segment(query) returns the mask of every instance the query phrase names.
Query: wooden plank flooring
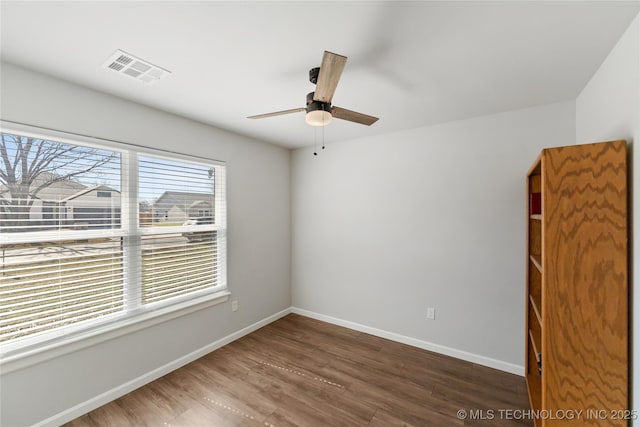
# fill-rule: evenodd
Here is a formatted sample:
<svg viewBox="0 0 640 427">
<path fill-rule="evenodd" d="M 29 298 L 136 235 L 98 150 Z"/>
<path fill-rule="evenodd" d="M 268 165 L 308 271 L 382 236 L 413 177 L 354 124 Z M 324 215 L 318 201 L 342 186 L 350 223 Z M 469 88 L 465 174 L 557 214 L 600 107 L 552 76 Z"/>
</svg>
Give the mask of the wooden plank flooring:
<svg viewBox="0 0 640 427">
<path fill-rule="evenodd" d="M 530 421 L 516 420 L 511 416 L 501 416 L 500 410 L 529 410 L 524 378 L 304 317 L 291 314 L 71 422 L 66 426 L 156 426 L 175 427 L 198 426 L 252 426 L 275 427 L 302 426 L 367 426 L 371 427 L 416 426 L 532 426 Z M 461 409 L 471 411 L 488 419 L 459 419 L 456 412 Z"/>
</svg>

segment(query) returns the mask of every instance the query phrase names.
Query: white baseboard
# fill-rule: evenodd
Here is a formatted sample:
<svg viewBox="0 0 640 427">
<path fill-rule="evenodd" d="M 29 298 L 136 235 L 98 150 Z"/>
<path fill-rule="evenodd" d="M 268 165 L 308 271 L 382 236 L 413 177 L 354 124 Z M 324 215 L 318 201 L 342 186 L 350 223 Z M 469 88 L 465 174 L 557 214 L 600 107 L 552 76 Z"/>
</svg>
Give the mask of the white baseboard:
<svg viewBox="0 0 640 427">
<path fill-rule="evenodd" d="M 291 307 L 291 312 L 297 314 L 369 334 L 416 347 L 456 358 L 503 371 L 522 376 L 524 376 L 524 367 L 522 366 L 502 361 L 488 357 L 449 347 L 417 339 L 356 323 L 306 310 L 295 307 Z"/>
<path fill-rule="evenodd" d="M 229 335 L 171 362 L 119 386 L 97 396 L 51 417 L 34 425 L 34 427 L 47 427 L 59 426 L 124 395 L 179 368 L 258 329 L 283 317 L 292 312 L 291 308 L 287 308 Z"/>
</svg>

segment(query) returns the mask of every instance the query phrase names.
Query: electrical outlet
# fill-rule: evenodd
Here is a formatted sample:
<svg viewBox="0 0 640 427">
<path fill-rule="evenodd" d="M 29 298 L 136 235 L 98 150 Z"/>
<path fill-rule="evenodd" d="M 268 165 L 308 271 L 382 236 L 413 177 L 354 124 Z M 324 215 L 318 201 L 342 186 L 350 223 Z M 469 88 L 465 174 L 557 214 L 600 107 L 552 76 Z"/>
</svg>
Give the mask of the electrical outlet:
<svg viewBox="0 0 640 427">
<path fill-rule="evenodd" d="M 235 300 L 233 301 L 232 302 L 232 306 L 231 304 L 232 310 L 233 312 L 234 310 L 234 312 L 238 310 L 238 302 L 239 301 Z"/>
<path fill-rule="evenodd" d="M 427 309 L 427 319 L 434 320 L 435 320 L 435 308 L 431 307 L 430 307 L 428 308 Z"/>
</svg>

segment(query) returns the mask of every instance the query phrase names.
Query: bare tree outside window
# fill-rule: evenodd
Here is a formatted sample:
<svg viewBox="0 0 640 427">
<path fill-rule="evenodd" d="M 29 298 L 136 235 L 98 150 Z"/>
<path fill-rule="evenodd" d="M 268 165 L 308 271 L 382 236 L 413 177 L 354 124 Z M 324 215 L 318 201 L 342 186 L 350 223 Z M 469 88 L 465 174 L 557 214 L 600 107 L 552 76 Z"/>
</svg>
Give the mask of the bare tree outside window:
<svg viewBox="0 0 640 427">
<path fill-rule="evenodd" d="M 119 156 L 116 152 L 83 146 L 73 145 L 23 136 L 2 133 L 0 145 L 0 231 L 32 231 L 44 222 L 43 214 L 35 220 L 31 212 L 35 202 L 40 199 L 42 204 L 48 204 L 50 211 L 59 218 L 74 208 L 64 206 L 61 202 L 67 194 L 54 194 L 54 184 L 67 182 L 76 184 L 67 186 L 79 193 L 93 184 L 114 182 L 118 185 L 119 176 L 112 180 L 115 169 L 119 167 Z M 47 198 L 39 196 L 47 192 Z"/>
</svg>

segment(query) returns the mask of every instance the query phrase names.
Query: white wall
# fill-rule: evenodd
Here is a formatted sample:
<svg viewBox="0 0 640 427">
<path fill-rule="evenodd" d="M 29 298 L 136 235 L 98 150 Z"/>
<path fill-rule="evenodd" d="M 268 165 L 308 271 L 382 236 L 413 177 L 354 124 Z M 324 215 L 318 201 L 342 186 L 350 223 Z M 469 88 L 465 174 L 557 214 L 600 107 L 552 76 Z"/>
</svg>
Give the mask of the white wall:
<svg viewBox="0 0 640 427">
<path fill-rule="evenodd" d="M 229 303 L 219 305 L 23 369 L 1 375 L 1 390 L 0 425 L 8 427 L 30 425 L 48 418 L 141 376 L 290 306 L 290 151 L 282 149 L 91 90 L 3 63 L 1 79 L 0 118 L 46 127 L 218 159 L 227 161 L 228 205 L 228 283 L 233 299 L 239 300 L 240 310 L 232 314 Z"/>
<path fill-rule="evenodd" d="M 543 147 L 572 144 L 575 138 L 575 107 L 572 101 L 330 145 L 315 158 L 310 149 L 297 149 L 292 156 L 292 286 L 294 307 L 405 337 L 410 341 L 499 368 L 522 373 L 524 360 L 525 244 L 526 211 L 525 174 Z M 436 307 L 436 320 L 426 320 L 427 307 Z"/>
<path fill-rule="evenodd" d="M 632 273 L 630 283 L 632 299 L 632 326 L 631 341 L 633 345 L 632 354 L 632 370 L 633 410 L 640 411 L 640 246 L 640 181 L 640 105 L 640 14 L 626 31 L 599 69 L 586 86 L 576 100 L 576 143 L 582 143 L 621 139 L 625 139 L 629 142 L 630 156 L 630 215 L 632 219 L 631 256 Z M 640 426 L 640 420 L 636 420 L 633 425 Z"/>
</svg>

